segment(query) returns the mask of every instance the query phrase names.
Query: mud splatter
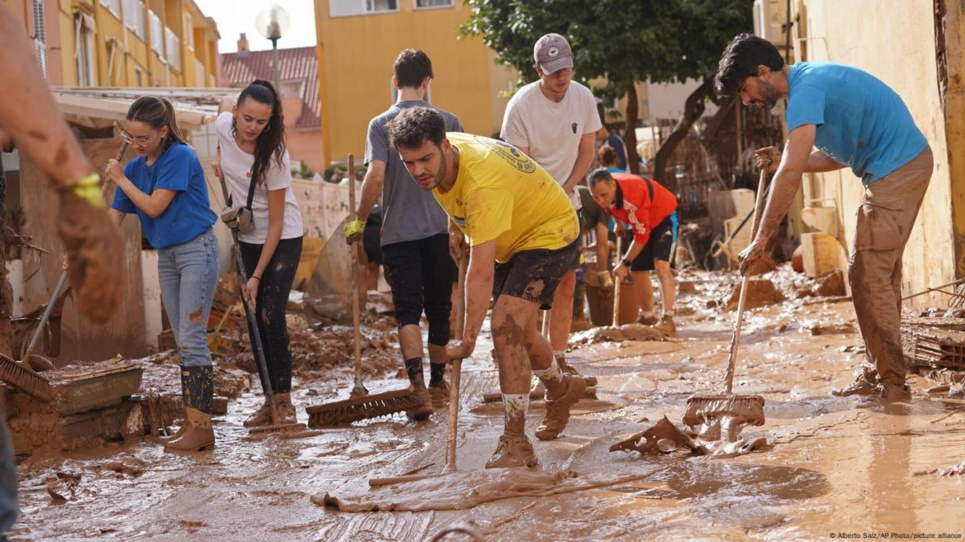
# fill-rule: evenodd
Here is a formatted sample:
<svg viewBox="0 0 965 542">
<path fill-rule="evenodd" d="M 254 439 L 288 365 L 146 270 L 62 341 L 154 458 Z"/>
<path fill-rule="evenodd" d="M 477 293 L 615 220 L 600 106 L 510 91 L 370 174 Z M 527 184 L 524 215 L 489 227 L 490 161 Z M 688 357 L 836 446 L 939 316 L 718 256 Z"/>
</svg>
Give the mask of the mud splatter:
<svg viewBox="0 0 965 542">
<path fill-rule="evenodd" d="M 203 312 L 202 307 L 199 306 L 196 310 L 192 311 L 189 315 L 189 322 L 192 324 L 197 324 L 201 323 L 202 315 Z"/>
</svg>

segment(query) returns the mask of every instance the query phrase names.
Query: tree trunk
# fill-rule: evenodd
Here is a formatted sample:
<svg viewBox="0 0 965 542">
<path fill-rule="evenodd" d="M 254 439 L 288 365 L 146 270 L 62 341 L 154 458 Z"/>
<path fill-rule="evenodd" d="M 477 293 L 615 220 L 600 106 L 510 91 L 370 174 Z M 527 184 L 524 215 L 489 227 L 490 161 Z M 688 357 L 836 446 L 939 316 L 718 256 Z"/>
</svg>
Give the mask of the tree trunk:
<svg viewBox="0 0 965 542">
<path fill-rule="evenodd" d="M 713 81 L 711 77 L 706 77 L 701 85 L 691 93 L 686 100 L 684 114 L 671 133 L 658 150 L 654 159 L 655 166 L 654 175 L 662 185 L 676 192 L 678 188 L 675 180 L 672 186 L 670 177 L 665 171 L 670 158 L 677 147 L 685 138 L 694 123 L 698 120 L 705 110 L 705 99 L 712 86 Z"/>
<path fill-rule="evenodd" d="M 635 86 L 635 82 L 631 81 L 628 85 L 626 93 L 627 102 L 624 138 L 628 169 L 632 174 L 639 174 L 639 166 L 640 160 L 636 149 L 637 145 L 635 130 L 638 118 L 638 98 Z"/>
</svg>

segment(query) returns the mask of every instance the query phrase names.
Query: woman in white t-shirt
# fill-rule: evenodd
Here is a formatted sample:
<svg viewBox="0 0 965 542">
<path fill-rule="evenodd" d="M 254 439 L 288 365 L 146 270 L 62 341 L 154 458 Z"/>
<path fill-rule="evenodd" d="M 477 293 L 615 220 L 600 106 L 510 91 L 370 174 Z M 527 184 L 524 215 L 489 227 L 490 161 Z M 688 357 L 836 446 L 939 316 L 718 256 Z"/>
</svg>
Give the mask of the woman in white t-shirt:
<svg viewBox="0 0 965 542">
<path fill-rule="evenodd" d="M 253 231 L 239 236 L 242 261 L 249 281 L 242 287 L 243 293 L 255 309 L 277 412 L 281 423 L 295 423 L 296 413 L 291 398 L 292 361 L 286 318 L 287 302 L 301 254 L 303 230 L 302 218 L 291 188 L 290 158 L 286 146 L 283 114 L 280 100 L 273 86 L 266 81 L 256 80 L 241 92 L 236 103 L 229 97 L 221 105 L 216 123 L 219 144 L 218 157 L 213 167 L 218 176 L 223 172 L 234 205 L 245 205 L 249 199 L 249 190 L 253 189 L 251 204 L 255 227 Z M 245 426 L 252 427 L 273 423 L 267 399 L 265 404 L 245 421 Z"/>
</svg>

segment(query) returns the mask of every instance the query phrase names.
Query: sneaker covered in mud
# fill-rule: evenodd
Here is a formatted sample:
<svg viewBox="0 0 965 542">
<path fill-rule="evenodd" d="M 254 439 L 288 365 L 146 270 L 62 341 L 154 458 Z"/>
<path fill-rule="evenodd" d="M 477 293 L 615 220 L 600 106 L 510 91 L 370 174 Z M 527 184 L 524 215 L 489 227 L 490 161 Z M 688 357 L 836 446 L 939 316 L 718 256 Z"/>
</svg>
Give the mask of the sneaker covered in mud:
<svg viewBox="0 0 965 542">
<path fill-rule="evenodd" d="M 242 423 L 246 427 L 258 427 L 268 425 L 272 423 L 271 414 L 271 409 L 267 401 Z"/>
<path fill-rule="evenodd" d="M 643 325 L 651 326 L 658 325 L 659 319 L 652 315 L 648 316 L 641 315 L 636 322 Z"/>
<path fill-rule="evenodd" d="M 558 397 L 553 398 L 547 392 L 546 407 L 546 413 L 535 433 L 539 440 L 551 440 L 556 438 L 566 426 L 569 418 L 571 407 L 581 399 L 587 386 L 585 381 L 581 376 L 565 374 L 564 377 L 566 385 L 566 391 Z"/>
<path fill-rule="evenodd" d="M 297 415 L 289 393 L 275 394 L 276 413 L 278 417 L 277 424 L 290 424 L 297 423 Z"/>
<path fill-rule="evenodd" d="M 879 400 L 886 403 L 910 401 L 912 397 L 910 386 L 906 383 L 901 385 L 882 383 L 877 389 L 874 394 Z"/>
<path fill-rule="evenodd" d="M 566 361 L 565 356 L 556 356 L 555 359 L 560 370 L 565 374 L 582 377 L 585 381 L 587 386 L 595 386 L 598 382 L 596 377 L 587 377 L 583 376 L 571 365 Z"/>
<path fill-rule="evenodd" d="M 666 337 L 673 338 L 677 337 L 677 330 L 672 316 L 664 316 L 652 327 L 661 333 Z"/>
<path fill-rule="evenodd" d="M 500 438 L 496 450 L 490 460 L 486 463 L 485 468 L 503 468 L 526 467 L 535 467 L 538 461 L 531 443 L 525 435 L 511 435 L 503 434 Z"/>
<path fill-rule="evenodd" d="M 869 380 L 864 374 L 860 374 L 853 383 L 846 387 L 832 390 L 832 395 L 840 397 L 845 397 L 855 395 L 861 395 L 866 396 L 874 394 L 878 389 L 878 384 Z"/>
<path fill-rule="evenodd" d="M 448 405 L 450 393 L 450 387 L 448 383 L 444 378 L 438 384 L 434 385 L 430 384 L 428 388 L 428 392 L 431 398 L 431 402 L 434 409 L 440 409 L 444 408 Z"/>
<path fill-rule="evenodd" d="M 432 398 L 429 392 L 426 388 L 424 384 L 420 386 L 415 386 L 414 394 L 417 405 L 410 409 L 406 410 L 406 414 L 409 419 L 415 421 L 423 421 L 428 420 L 430 416 L 434 411 Z"/>
</svg>

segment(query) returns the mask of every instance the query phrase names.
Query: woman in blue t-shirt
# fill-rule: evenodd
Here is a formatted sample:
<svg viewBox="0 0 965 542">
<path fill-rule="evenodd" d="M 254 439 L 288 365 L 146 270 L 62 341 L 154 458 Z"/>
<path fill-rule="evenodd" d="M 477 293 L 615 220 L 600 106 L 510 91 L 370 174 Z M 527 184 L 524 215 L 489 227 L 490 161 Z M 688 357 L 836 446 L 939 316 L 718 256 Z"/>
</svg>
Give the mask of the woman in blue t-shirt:
<svg viewBox="0 0 965 542">
<path fill-rule="evenodd" d="M 210 208 L 207 187 L 202 167 L 192 148 L 187 145 L 177 126 L 174 109 L 168 101 L 154 97 L 141 97 L 128 110 L 126 128 L 138 157 L 130 161 L 123 170 L 116 160 L 109 160 L 106 173 L 118 186 L 110 213 L 118 226 L 128 214 L 137 214 L 143 232 L 151 246 L 158 250 L 158 270 L 163 303 L 175 337 L 181 361 L 181 380 L 186 419 L 177 433 L 165 442 L 166 451 L 198 451 L 213 447 L 215 440 L 211 422 L 213 387 L 213 366 L 206 339 L 207 322 L 218 280 L 218 245 L 212 227 L 218 217 Z"/>
</svg>

